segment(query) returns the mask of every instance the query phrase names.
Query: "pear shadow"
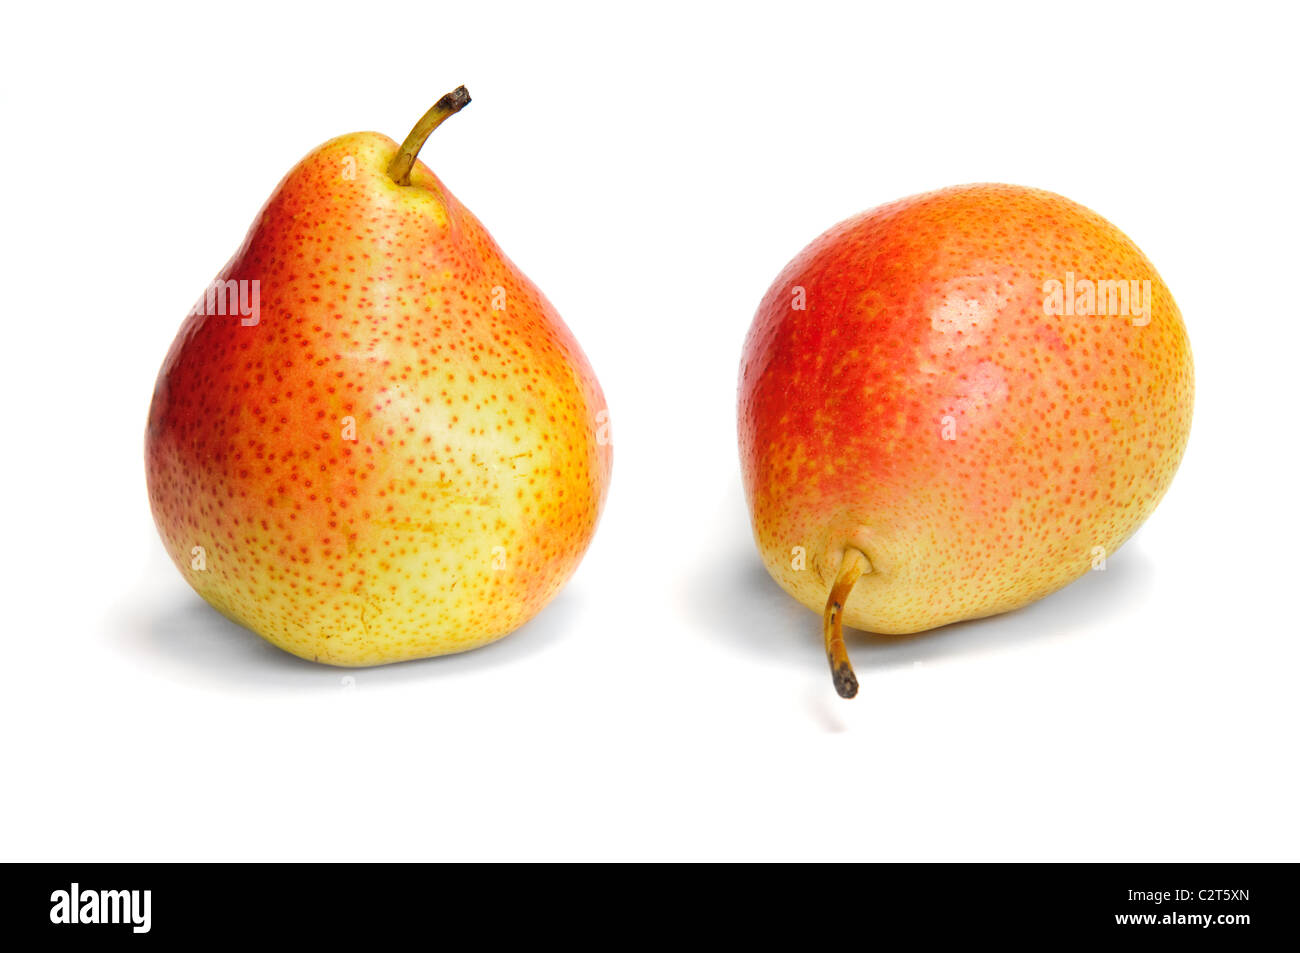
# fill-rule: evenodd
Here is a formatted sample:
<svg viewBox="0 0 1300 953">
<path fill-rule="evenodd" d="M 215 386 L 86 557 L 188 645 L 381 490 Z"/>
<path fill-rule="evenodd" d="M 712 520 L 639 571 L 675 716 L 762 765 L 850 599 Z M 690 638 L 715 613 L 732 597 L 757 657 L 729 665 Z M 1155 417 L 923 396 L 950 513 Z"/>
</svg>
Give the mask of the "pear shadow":
<svg viewBox="0 0 1300 953">
<path fill-rule="evenodd" d="M 1067 639 L 1085 629 L 1121 619 L 1145 598 L 1156 570 L 1153 563 L 1131 539 L 1123 548 L 1108 557 L 1106 570 L 1091 572 L 1062 589 L 1020 609 L 977 620 L 969 620 L 910 635 L 882 635 L 845 628 L 845 639 L 860 677 L 869 677 L 873 670 L 901 668 L 919 662 L 1006 649 L 1030 640 Z M 819 617 L 789 596 L 770 576 L 753 548 L 714 563 L 726 568 L 707 578 L 701 577 L 688 593 L 691 603 L 715 637 L 770 662 L 827 675 Z M 816 704 L 814 714 L 830 730 L 842 730 L 843 724 L 833 709 Z"/>
<path fill-rule="evenodd" d="M 820 678 L 810 682 L 804 698 L 804 708 L 820 725 L 821 729 L 828 734 L 840 734 L 849 731 L 849 725 L 844 716 L 846 714 L 845 703 L 833 690 L 827 690 L 826 678 Z"/>
<path fill-rule="evenodd" d="M 349 677 L 364 673 L 366 687 L 411 683 L 508 665 L 526 658 L 556 642 L 573 623 L 572 605 L 563 591 L 537 615 L 514 632 L 486 646 L 462 653 L 360 668 L 337 667 L 309 661 L 279 649 L 250 630 L 226 618 L 188 589 L 126 607 L 113 620 L 112 636 L 123 651 L 155 666 L 177 680 L 220 688 L 250 691 L 286 691 L 338 689 Z"/>
</svg>

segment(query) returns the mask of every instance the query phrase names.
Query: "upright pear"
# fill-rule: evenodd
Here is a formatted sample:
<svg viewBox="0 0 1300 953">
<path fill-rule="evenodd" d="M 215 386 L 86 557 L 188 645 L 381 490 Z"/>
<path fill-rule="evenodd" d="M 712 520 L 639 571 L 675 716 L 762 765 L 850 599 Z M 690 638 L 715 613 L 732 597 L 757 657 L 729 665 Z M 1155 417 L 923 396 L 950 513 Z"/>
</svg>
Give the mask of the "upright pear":
<svg viewBox="0 0 1300 953">
<path fill-rule="evenodd" d="M 290 171 L 266 202 L 240 248 L 187 316 L 159 374 L 147 423 L 146 464 L 150 504 L 166 549 L 192 587 L 218 610 L 291 653 L 325 663 L 354 667 L 457 652 L 484 645 L 518 628 L 551 600 L 574 571 L 594 532 L 609 480 L 611 456 L 605 401 L 589 362 L 551 304 L 501 251 L 485 228 L 415 156 L 434 127 L 470 101 L 463 87 L 439 100 L 401 145 L 378 133 L 352 133 L 324 143 Z"/>
<path fill-rule="evenodd" d="M 791 596 L 822 614 L 825 645 L 840 695 L 852 697 L 858 685 L 844 648 L 842 625 L 884 634 L 910 633 L 1015 609 L 1063 587 L 1108 558 L 1150 514 L 1170 484 L 1188 439 L 1193 403 L 1193 360 L 1180 311 L 1153 265 L 1119 229 L 1092 211 L 1053 193 L 1006 185 L 974 185 L 899 200 L 840 223 L 805 248 L 772 284 L 758 309 L 745 344 L 739 383 L 739 440 L 743 479 L 758 547 L 769 573 Z"/>
</svg>

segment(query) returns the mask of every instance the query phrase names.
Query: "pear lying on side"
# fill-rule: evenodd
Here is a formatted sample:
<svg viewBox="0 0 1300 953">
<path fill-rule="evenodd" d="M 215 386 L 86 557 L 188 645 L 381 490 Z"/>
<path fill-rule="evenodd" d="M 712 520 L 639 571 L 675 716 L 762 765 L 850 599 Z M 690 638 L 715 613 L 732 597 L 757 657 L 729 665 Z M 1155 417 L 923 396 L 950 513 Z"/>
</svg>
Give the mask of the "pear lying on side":
<svg viewBox="0 0 1300 953">
<path fill-rule="evenodd" d="M 593 534 L 609 480 L 611 456 L 604 396 L 584 355 L 554 308 L 416 155 L 432 129 L 470 101 L 463 87 L 439 100 L 402 145 L 376 133 L 349 134 L 323 144 L 288 173 L 262 209 L 241 247 L 187 317 L 161 369 L 148 418 L 146 463 L 150 503 L 165 547 L 194 589 L 220 611 L 297 656 L 338 665 L 368 665 L 469 650 L 512 632 L 546 605 L 574 571 Z"/>
<path fill-rule="evenodd" d="M 1180 311 L 1152 264 L 1124 234 L 1100 216 L 1056 194 L 1005 185 L 975 185 L 911 197 L 849 219 L 819 237 L 786 267 L 761 302 L 744 347 L 739 390 L 739 441 L 744 483 L 757 544 L 770 575 L 793 597 L 822 614 L 825 643 L 839 694 L 852 698 L 858 687 L 842 641 L 842 625 L 885 634 L 910 633 L 1015 609 L 1067 585 L 1117 549 L 1151 513 L 1171 482 L 1188 438 L 1193 404 L 1193 362 Z"/>
</svg>

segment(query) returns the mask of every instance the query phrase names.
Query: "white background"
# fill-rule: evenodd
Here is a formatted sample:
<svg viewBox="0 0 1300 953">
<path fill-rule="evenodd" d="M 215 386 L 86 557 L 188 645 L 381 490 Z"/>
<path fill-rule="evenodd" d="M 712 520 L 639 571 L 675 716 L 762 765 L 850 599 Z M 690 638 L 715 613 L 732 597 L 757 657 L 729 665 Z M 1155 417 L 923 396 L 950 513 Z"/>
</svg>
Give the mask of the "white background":
<svg viewBox="0 0 1300 953">
<path fill-rule="evenodd" d="M 4 503 L 4 686 L 0 694 L 0 855 L 5 859 L 857 858 L 862 859 L 1299 859 L 1295 485 L 1297 312 L 1296 12 L 1283 4 L 877 5 L 647 4 L 641 14 L 600 6 L 260 2 L 147 7 L 10 5 L 3 32 Z M 498 644 L 466 655 L 351 672 L 300 662 L 218 616 L 193 594 L 166 558 L 147 511 L 142 434 L 156 370 L 188 306 L 235 248 L 274 184 L 308 150 L 339 133 L 374 128 L 399 139 L 435 98 L 465 82 L 475 102 L 436 134 L 421 155 L 558 307 L 596 368 L 613 412 L 614 485 L 593 546 L 570 585 L 536 620 Z M 758 300 L 785 262 L 829 224 L 898 196 L 969 181 L 1003 181 L 1054 189 L 1110 217 L 1155 261 L 1184 311 L 1197 363 L 1197 411 L 1185 462 L 1161 508 L 1107 567 L 1027 610 L 906 640 L 849 638 L 863 690 L 853 703 L 834 696 L 816 618 L 769 582 L 753 548 L 739 482 L 733 404 L 741 343 Z"/>
</svg>

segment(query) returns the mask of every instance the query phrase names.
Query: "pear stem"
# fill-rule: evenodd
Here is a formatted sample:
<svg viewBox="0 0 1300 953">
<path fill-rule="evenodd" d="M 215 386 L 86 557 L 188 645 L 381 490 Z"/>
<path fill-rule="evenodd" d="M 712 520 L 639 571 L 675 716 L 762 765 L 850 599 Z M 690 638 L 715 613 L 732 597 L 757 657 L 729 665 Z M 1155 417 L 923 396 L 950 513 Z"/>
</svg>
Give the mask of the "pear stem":
<svg viewBox="0 0 1300 953">
<path fill-rule="evenodd" d="M 399 185 L 405 186 L 410 184 L 410 175 L 418 154 L 431 133 L 445 120 L 469 104 L 471 100 L 466 87 L 462 85 L 439 99 L 416 124 L 403 142 L 387 169 L 387 174 Z"/>
<path fill-rule="evenodd" d="M 859 686 L 843 640 L 842 627 L 843 607 L 852 588 L 863 573 L 869 569 L 869 564 L 864 554 L 856 549 L 850 548 L 845 551 L 838 575 L 829 595 L 823 618 L 823 626 L 826 651 L 836 689 L 840 697 L 850 699 L 856 695 Z"/>
</svg>

